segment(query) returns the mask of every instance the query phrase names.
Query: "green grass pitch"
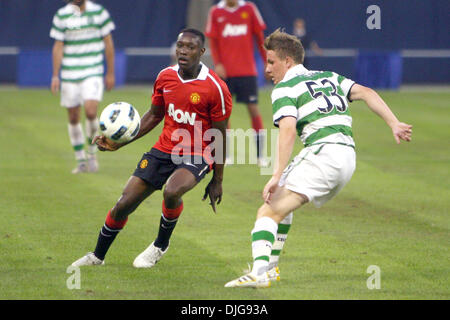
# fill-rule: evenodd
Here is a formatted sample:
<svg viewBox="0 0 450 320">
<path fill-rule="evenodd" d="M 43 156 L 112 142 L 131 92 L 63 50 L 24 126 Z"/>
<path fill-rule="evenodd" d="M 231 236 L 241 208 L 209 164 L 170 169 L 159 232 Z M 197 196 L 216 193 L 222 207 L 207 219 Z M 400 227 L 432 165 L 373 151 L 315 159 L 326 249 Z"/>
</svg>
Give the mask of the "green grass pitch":
<svg viewBox="0 0 450 320">
<path fill-rule="evenodd" d="M 105 266 L 80 269 L 81 289 L 68 289 L 66 282 L 71 275 L 65 271 L 72 262 L 94 248 L 98 234 L 107 212 L 114 204 L 141 156 L 154 144 L 161 130 L 161 125 L 144 138 L 113 153 L 99 153 L 100 171 L 95 174 L 71 175 L 75 162 L 67 134 L 67 112 L 59 106 L 59 98 L 46 90 L 21 90 L 14 88 L 0 88 L 0 299 L 133 299 L 246 300 L 286 299 L 450 299 L 449 229 L 450 193 L 449 90 L 380 91 L 381 95 L 402 121 L 413 124 L 413 142 L 396 145 L 389 128 L 363 104 L 356 102 L 351 104 L 357 148 L 357 169 L 351 181 L 337 197 L 318 210 L 310 204 L 295 212 L 293 224 L 280 260 L 281 280 L 268 289 L 257 290 L 223 288 L 226 282 L 240 275 L 251 260 L 250 235 L 257 209 L 262 202 L 260 193 L 269 176 L 261 175 L 257 165 L 238 165 L 225 168 L 223 203 L 219 204 L 217 215 L 201 199 L 210 175 L 184 197 L 185 209 L 174 232 L 168 254 L 151 270 L 140 270 L 132 267 L 132 261 L 155 238 L 160 217 L 162 195 L 159 191 L 145 201 L 132 215 L 108 253 Z M 106 93 L 100 109 L 113 101 L 125 101 L 135 104 L 141 115 L 149 108 L 151 89 L 145 88 L 122 88 Z M 250 128 L 250 123 L 245 106 L 236 104 L 231 119 L 232 128 Z M 260 92 L 260 104 L 266 128 L 271 128 L 270 89 Z M 380 288 L 369 290 L 366 282 L 370 275 L 366 269 L 374 264 L 381 269 Z M 301 150 L 299 140 L 296 151 Z"/>
</svg>

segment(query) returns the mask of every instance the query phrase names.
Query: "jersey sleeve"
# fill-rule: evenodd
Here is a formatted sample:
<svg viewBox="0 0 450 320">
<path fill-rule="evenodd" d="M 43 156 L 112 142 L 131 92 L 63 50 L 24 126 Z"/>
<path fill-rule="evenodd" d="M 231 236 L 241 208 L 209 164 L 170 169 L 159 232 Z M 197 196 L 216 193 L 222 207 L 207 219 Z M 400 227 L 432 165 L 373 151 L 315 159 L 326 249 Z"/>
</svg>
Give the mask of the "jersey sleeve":
<svg viewBox="0 0 450 320">
<path fill-rule="evenodd" d="M 110 16 L 109 12 L 104 8 L 103 9 L 101 15 L 100 28 L 100 32 L 102 37 L 104 37 L 111 33 L 115 28 L 115 25 Z"/>
<path fill-rule="evenodd" d="M 151 101 L 152 101 L 152 105 L 159 106 L 164 106 L 165 104 L 164 98 L 163 95 L 163 78 L 161 74 L 159 74 L 155 82 L 153 87 L 153 91 Z"/>
<path fill-rule="evenodd" d="M 285 117 L 293 117 L 298 119 L 298 113 L 297 104 L 295 99 L 289 96 L 289 88 L 282 87 L 280 88 L 275 88 L 272 93 L 271 97 L 272 101 L 273 119 L 274 126 L 278 127 L 280 120 Z"/>
<path fill-rule="evenodd" d="M 211 120 L 216 122 L 224 120 L 230 117 L 232 109 L 232 97 L 230 92 L 225 82 L 218 78 L 219 77 L 215 78 L 211 76 L 210 77 L 213 83 L 214 91 L 215 94 L 212 95 L 211 107 L 210 112 Z"/>
<path fill-rule="evenodd" d="M 205 29 L 205 36 L 209 37 L 210 38 L 217 38 L 219 34 L 218 29 L 218 28 L 215 17 L 216 8 L 215 6 L 210 9 L 208 14 L 207 21 Z"/>
<path fill-rule="evenodd" d="M 58 14 L 55 14 L 54 18 L 53 16 L 52 26 L 50 30 L 50 37 L 56 40 L 60 41 L 64 41 L 65 39 L 65 31 L 66 27 L 63 21 L 63 20 L 58 17 Z"/>
<path fill-rule="evenodd" d="M 343 77 L 345 76 L 339 75 L 338 76 L 338 83 L 344 94 L 350 102 L 353 101 L 349 99 L 349 95 L 351 88 L 355 83 L 353 80 Z"/>
<path fill-rule="evenodd" d="M 252 9 L 252 25 L 253 33 L 256 34 L 257 34 L 266 29 L 266 25 L 259 10 L 255 4 L 251 2 L 247 2 L 250 6 Z"/>
</svg>

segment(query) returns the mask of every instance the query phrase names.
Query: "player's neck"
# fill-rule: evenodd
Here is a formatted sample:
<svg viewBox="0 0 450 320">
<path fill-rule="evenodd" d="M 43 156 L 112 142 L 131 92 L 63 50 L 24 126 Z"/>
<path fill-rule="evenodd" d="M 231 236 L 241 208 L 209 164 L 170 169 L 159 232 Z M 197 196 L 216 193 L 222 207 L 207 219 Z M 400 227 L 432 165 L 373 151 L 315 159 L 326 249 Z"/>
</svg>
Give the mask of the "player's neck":
<svg viewBox="0 0 450 320">
<path fill-rule="evenodd" d="M 225 2 L 225 8 L 229 9 L 233 9 L 237 8 L 239 4 L 238 5 L 238 1 L 237 1 L 233 3 L 228 3 L 226 0 Z"/>
<path fill-rule="evenodd" d="M 200 72 L 202 67 L 201 64 L 199 64 L 189 69 L 182 69 L 180 68 L 178 72 L 181 78 L 184 80 L 196 79 L 198 76 Z"/>
<path fill-rule="evenodd" d="M 83 3 L 79 5 L 80 4 L 72 4 L 77 7 L 78 7 L 81 13 L 84 13 L 86 10 L 86 1 L 83 2 Z"/>
</svg>

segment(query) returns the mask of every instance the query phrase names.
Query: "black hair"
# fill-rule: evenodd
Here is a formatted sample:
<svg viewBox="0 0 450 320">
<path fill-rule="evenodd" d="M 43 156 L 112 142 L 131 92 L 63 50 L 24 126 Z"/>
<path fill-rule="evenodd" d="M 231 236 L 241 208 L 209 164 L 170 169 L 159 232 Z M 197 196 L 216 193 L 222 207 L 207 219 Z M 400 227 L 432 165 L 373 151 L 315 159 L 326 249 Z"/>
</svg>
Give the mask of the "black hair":
<svg viewBox="0 0 450 320">
<path fill-rule="evenodd" d="M 182 32 L 179 33 L 185 33 L 185 32 L 194 34 L 195 35 L 199 37 L 201 41 L 201 46 L 203 47 L 205 43 L 205 35 L 200 31 L 196 29 L 192 28 L 186 28 L 180 31 Z"/>
</svg>

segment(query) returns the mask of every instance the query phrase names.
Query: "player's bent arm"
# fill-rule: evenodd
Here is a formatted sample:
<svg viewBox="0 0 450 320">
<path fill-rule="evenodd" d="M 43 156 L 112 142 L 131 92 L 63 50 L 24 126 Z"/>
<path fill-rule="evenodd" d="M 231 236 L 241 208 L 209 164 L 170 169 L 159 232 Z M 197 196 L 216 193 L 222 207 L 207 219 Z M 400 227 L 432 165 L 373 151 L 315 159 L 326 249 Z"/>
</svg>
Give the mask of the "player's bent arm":
<svg viewBox="0 0 450 320">
<path fill-rule="evenodd" d="M 55 40 L 52 50 L 52 65 L 53 69 L 51 83 L 51 89 L 52 93 L 56 93 L 59 89 L 59 74 L 62 62 L 64 45 L 64 42 L 62 41 Z"/>
<path fill-rule="evenodd" d="M 371 110 L 379 116 L 391 127 L 399 121 L 384 101 L 378 94 L 377 92 L 372 89 L 358 84 L 354 84 L 351 89 L 349 98 L 352 100 L 363 100 Z"/>
<path fill-rule="evenodd" d="M 112 36 L 113 35 L 109 34 L 108 35 L 103 38 L 103 39 L 105 46 L 105 57 L 107 68 L 107 72 L 105 78 L 106 90 L 110 90 L 114 87 L 115 83 L 115 71 L 114 67 L 115 53 L 114 45 Z"/>
<path fill-rule="evenodd" d="M 216 212 L 215 203 L 220 204 L 222 197 L 222 185 L 223 177 L 224 165 L 226 154 L 226 130 L 228 122 L 228 118 L 222 121 L 212 121 L 212 128 L 220 131 L 220 135 L 215 136 L 216 139 L 221 139 L 222 145 L 222 150 L 216 150 L 215 155 L 215 159 L 213 176 L 205 189 L 205 192 L 202 200 L 204 201 L 209 197 L 212 208 L 215 214 Z"/>
<path fill-rule="evenodd" d="M 352 100 L 363 100 L 371 110 L 383 119 L 386 123 L 392 130 L 395 140 L 400 144 L 400 140 L 411 141 L 412 126 L 404 123 L 400 122 L 377 92 L 372 89 L 358 84 L 354 84 L 350 91 L 349 98 Z"/>
<path fill-rule="evenodd" d="M 219 130 L 221 134 L 220 136 L 222 140 L 222 150 L 216 150 L 216 155 L 215 153 L 216 161 L 215 166 L 212 180 L 213 179 L 218 182 L 222 182 L 223 180 L 223 174 L 227 148 L 226 147 L 226 132 L 228 121 L 228 119 L 226 119 L 222 121 L 212 122 L 212 127 L 215 129 Z"/>
<path fill-rule="evenodd" d="M 297 134 L 296 126 L 297 122 L 296 118 L 290 116 L 282 118 L 279 122 L 279 129 L 278 146 L 277 159 L 273 175 L 276 179 L 280 178 L 284 170 L 287 166 L 291 156 L 294 146 Z"/>
<path fill-rule="evenodd" d="M 164 106 L 157 106 L 152 104 L 150 110 L 149 110 L 145 113 L 141 119 L 140 128 L 139 132 L 138 133 L 135 137 L 135 138 L 128 142 L 127 143 L 133 142 L 134 141 L 145 135 L 157 126 L 164 118 L 165 113 L 165 109 Z"/>
</svg>

